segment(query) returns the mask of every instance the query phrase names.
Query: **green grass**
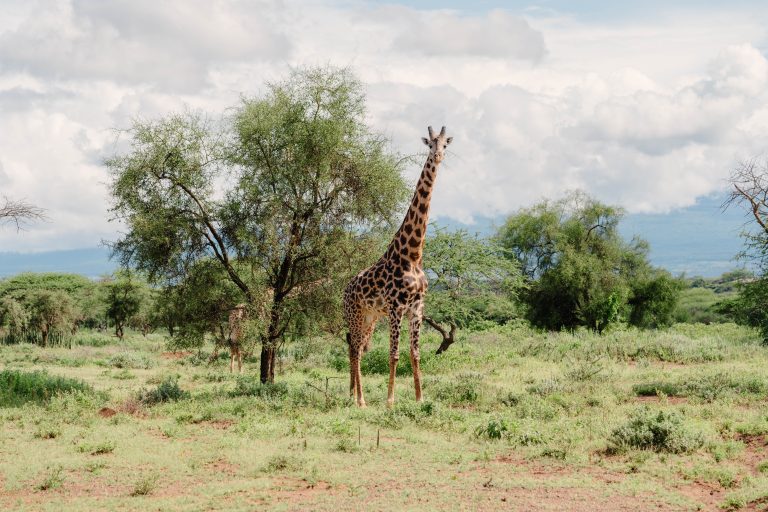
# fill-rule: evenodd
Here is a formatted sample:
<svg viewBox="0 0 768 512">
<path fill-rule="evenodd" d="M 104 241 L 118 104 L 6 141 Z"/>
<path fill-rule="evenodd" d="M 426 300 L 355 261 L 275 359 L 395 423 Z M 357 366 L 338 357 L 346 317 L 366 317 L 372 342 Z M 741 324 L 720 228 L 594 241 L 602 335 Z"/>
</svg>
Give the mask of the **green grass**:
<svg viewBox="0 0 768 512">
<path fill-rule="evenodd" d="M 48 401 L 58 394 L 76 391 L 85 392 L 90 392 L 94 391 L 89 385 L 80 380 L 58 376 L 51 375 L 44 371 L 36 371 L 28 372 L 17 370 L 3 370 L 0 374 L 0 407 L 6 407 L 19 406 L 29 402 L 43 403 Z"/>
<path fill-rule="evenodd" d="M 59 510 L 147 509 L 178 510 L 342 510 L 353 500 L 372 509 L 400 510 L 425 509 L 530 509 L 534 504 L 553 509 L 609 509 L 617 502 L 638 510 L 709 510 L 712 488 L 720 492 L 722 506 L 748 508 L 762 501 L 768 478 L 768 460 L 760 455 L 768 436 L 768 352 L 755 332 L 731 324 L 679 325 L 660 331 L 618 329 L 599 336 L 587 331 L 545 334 L 519 324 L 461 333 L 459 341 L 441 356 L 433 355 L 440 339 L 427 329 L 422 336 L 423 403 L 416 403 L 404 332 L 394 408 L 386 408 L 388 361 L 387 333 L 377 332 L 373 348 L 363 359 L 363 387 L 369 408 L 357 409 L 349 398 L 347 359 L 342 340 L 321 338 L 287 345 L 278 358 L 275 384 L 260 384 L 257 360 L 247 363 L 243 376 L 230 374 L 226 357 L 208 363 L 211 348 L 179 359 L 165 356 L 166 340 L 158 334 L 111 339 L 111 343 L 73 344 L 73 349 L 15 345 L 0 350 L 0 367 L 8 383 L 0 391 L 11 399 L 0 406 L 0 509 Z"/>
</svg>

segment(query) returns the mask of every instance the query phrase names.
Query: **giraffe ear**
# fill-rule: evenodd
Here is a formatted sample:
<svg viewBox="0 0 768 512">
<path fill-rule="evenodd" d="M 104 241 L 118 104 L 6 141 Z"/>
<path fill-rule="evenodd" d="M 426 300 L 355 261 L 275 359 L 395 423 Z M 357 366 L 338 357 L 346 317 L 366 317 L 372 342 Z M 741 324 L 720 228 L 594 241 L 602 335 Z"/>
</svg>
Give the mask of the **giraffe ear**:
<svg viewBox="0 0 768 512">
<path fill-rule="evenodd" d="M 452 141 L 453 137 L 448 137 L 446 140 L 446 145 L 450 144 Z"/>
<path fill-rule="evenodd" d="M 423 137 L 422 136 L 422 140 L 425 145 L 429 145 L 429 140 L 427 138 Z"/>
</svg>

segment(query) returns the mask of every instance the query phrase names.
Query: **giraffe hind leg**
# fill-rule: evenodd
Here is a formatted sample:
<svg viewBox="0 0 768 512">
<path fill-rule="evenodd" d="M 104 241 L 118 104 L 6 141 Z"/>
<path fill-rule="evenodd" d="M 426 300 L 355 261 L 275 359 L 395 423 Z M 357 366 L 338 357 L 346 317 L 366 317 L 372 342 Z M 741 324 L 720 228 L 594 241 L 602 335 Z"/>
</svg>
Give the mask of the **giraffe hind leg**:
<svg viewBox="0 0 768 512">
<path fill-rule="evenodd" d="M 388 385 L 387 406 L 392 407 L 394 403 L 395 387 L 395 378 L 399 355 L 399 348 L 400 326 L 403 316 L 402 311 L 394 310 L 390 312 L 390 355 L 389 364 L 390 368 Z"/>
<path fill-rule="evenodd" d="M 411 364 L 412 366 L 414 381 L 415 397 L 417 402 L 422 401 L 420 362 L 419 342 L 420 334 L 420 329 L 422 321 L 423 303 L 419 303 L 409 316 L 410 353 Z"/>
<path fill-rule="evenodd" d="M 363 344 L 362 333 L 358 330 L 354 330 L 348 338 L 349 342 L 350 381 L 350 394 L 355 400 L 357 405 L 361 407 L 365 407 L 365 402 L 362 391 L 360 367 L 360 352 Z"/>
</svg>

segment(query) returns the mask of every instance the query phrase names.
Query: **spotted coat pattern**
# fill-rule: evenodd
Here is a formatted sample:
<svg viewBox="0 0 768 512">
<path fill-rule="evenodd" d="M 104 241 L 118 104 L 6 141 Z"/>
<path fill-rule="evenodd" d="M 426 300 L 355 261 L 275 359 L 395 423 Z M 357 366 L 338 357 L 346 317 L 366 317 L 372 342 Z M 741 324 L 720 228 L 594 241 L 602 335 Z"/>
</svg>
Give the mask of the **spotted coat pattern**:
<svg viewBox="0 0 768 512">
<path fill-rule="evenodd" d="M 243 356 L 242 352 L 243 330 L 244 323 L 247 318 L 247 308 L 246 304 L 239 304 L 230 311 L 228 321 L 229 333 L 228 344 L 230 351 L 230 372 L 234 372 L 235 360 L 238 364 L 238 372 L 242 374 L 242 362 Z"/>
<path fill-rule="evenodd" d="M 443 158 L 445 149 L 453 138 L 445 136 L 445 126 L 437 137 L 429 126 L 429 139 L 423 138 L 424 143 L 429 146 L 430 152 L 421 174 L 406 216 L 385 253 L 378 261 L 352 278 L 344 292 L 344 313 L 349 331 L 347 336 L 350 362 L 350 394 L 354 396 L 359 406 L 365 406 L 361 383 L 360 360 L 364 352 L 370 349 L 372 333 L 378 320 L 385 317 L 390 321 L 390 372 L 387 403 L 391 406 L 394 401 L 394 378 L 399 356 L 399 342 L 402 319 L 405 315 L 409 320 L 410 344 L 410 354 L 414 377 L 416 399 L 421 400 L 419 337 L 423 315 L 424 297 L 427 290 L 427 279 L 422 267 L 422 257 L 427 226 L 431 196 L 439 165 Z"/>
</svg>

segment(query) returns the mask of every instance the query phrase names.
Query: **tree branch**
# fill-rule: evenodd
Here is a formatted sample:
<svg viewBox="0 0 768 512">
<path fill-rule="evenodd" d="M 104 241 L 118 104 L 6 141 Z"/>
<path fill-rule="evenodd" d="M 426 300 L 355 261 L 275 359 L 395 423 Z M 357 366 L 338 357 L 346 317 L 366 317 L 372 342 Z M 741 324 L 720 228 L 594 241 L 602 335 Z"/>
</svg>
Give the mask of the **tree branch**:
<svg viewBox="0 0 768 512">
<path fill-rule="evenodd" d="M 3 196 L 3 203 L 0 207 L 0 224 L 6 223 L 10 223 L 15 225 L 17 231 L 22 231 L 25 221 L 43 220 L 47 220 L 44 209 L 35 206 L 22 201 L 14 201 Z"/>
</svg>

